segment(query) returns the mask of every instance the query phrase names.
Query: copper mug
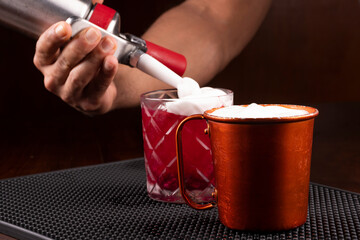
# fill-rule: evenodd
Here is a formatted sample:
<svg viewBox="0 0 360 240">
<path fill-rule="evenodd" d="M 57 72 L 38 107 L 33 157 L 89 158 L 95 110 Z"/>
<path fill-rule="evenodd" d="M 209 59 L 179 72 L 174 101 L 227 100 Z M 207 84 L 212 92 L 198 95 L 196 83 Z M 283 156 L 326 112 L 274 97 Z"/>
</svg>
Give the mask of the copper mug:
<svg viewBox="0 0 360 240">
<path fill-rule="evenodd" d="M 274 231 L 291 229 L 302 225 L 306 222 L 308 203 L 309 183 L 313 133 L 314 119 L 318 114 L 318 110 L 312 107 L 293 105 L 280 105 L 288 108 L 306 110 L 310 114 L 292 117 L 270 118 L 226 118 L 209 115 L 217 109 L 208 110 L 203 115 L 194 115 L 185 119 L 179 124 L 176 135 L 177 147 L 178 177 L 181 194 L 187 204 L 196 209 L 208 209 L 217 205 L 220 221 L 230 229 L 245 230 Z M 199 204 L 193 201 L 187 193 L 183 178 L 184 172 L 182 146 L 182 129 L 186 122 L 196 119 L 206 119 L 208 127 L 204 132 L 209 134 L 213 156 L 216 186 L 214 193 L 214 202 Z"/>
</svg>

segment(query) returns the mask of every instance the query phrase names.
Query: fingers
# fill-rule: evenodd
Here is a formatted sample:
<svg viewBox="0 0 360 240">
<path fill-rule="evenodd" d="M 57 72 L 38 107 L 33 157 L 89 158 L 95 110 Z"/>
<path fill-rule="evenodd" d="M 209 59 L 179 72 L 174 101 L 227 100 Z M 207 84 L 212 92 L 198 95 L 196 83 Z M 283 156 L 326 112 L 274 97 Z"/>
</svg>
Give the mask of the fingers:
<svg viewBox="0 0 360 240">
<path fill-rule="evenodd" d="M 67 76 L 72 70 L 76 66 L 97 46 L 101 39 L 101 35 L 100 31 L 94 28 L 89 28 L 84 30 L 79 34 L 65 47 L 55 63 L 52 70 L 52 74 L 56 76 Z M 50 79 L 55 81 L 57 80 L 56 84 L 63 84 L 67 78 L 60 78 L 58 79 Z"/>
<path fill-rule="evenodd" d="M 77 99 L 70 105 L 79 111 L 89 116 L 93 116 L 99 114 L 103 114 L 111 110 L 114 101 L 116 97 L 117 93 L 116 87 L 113 81 L 118 68 L 118 62 L 116 58 L 112 55 L 107 55 L 104 60 L 97 77 L 87 85 L 81 94 L 81 97 Z"/>
<path fill-rule="evenodd" d="M 64 90 L 65 93 L 62 99 L 67 102 L 71 102 L 73 99 L 77 99 L 84 95 L 90 96 L 95 99 L 104 93 L 114 77 L 115 73 L 116 73 L 118 61 L 112 54 L 114 54 L 116 47 L 116 42 L 113 38 L 109 37 L 104 37 L 95 49 L 77 66 L 72 70 L 68 78 L 65 83 Z M 84 88 L 87 88 L 87 92 L 88 93 L 84 94 Z"/>
<path fill-rule="evenodd" d="M 86 114 L 91 114 L 109 111 L 116 96 L 116 90 L 113 82 L 118 66 L 118 61 L 113 55 L 117 48 L 115 39 L 109 36 L 102 38 L 100 31 L 95 28 L 88 28 L 79 33 L 70 42 L 71 32 L 71 26 L 65 22 L 59 22 L 51 27 L 41 35 L 37 43 L 34 59 L 34 65 L 44 74 L 44 84 L 47 89 L 58 96 L 70 105 L 76 108 Z"/>
<path fill-rule="evenodd" d="M 98 100 L 104 95 L 115 76 L 118 68 L 118 61 L 113 55 L 110 55 L 106 56 L 101 67 L 100 71 L 98 75 L 88 86 L 86 90 L 86 95 L 90 96 L 97 101 Z"/>
<path fill-rule="evenodd" d="M 47 65 L 52 64 L 56 59 L 59 53 L 59 48 L 65 44 L 69 40 L 71 36 L 71 29 L 70 25 L 65 22 L 60 22 L 55 24 L 42 34 L 37 42 L 35 54 L 34 59 L 34 63 L 37 68 L 40 69 Z"/>
<path fill-rule="evenodd" d="M 63 49 L 60 54 L 54 55 L 55 60 L 52 65 L 50 60 L 48 60 L 49 66 L 45 66 L 38 68 L 43 71 L 44 77 L 44 85 L 49 91 L 59 95 L 60 88 L 64 85 L 70 74 L 76 66 L 82 62 L 86 57 L 97 45 L 101 39 L 101 34 L 99 30 L 95 28 L 87 28 L 74 37 Z M 58 49 L 59 54 L 61 49 Z"/>
</svg>

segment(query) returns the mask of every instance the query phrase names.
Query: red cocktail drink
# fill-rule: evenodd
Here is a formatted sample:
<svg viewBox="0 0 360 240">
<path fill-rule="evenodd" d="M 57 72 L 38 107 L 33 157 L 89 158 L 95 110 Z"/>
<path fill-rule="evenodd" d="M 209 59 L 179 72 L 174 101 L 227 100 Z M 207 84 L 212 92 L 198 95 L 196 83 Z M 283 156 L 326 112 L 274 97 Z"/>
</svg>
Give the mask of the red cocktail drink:
<svg viewBox="0 0 360 240">
<path fill-rule="evenodd" d="M 142 95 L 142 111 L 143 133 L 145 162 L 147 177 L 147 190 L 150 197 L 157 200 L 169 202 L 183 202 L 179 189 L 177 177 L 177 170 L 175 136 L 178 124 L 189 114 L 183 115 L 173 111 L 169 112 L 169 104 L 180 101 L 176 95 L 176 90 L 162 90 Z M 184 127 L 183 134 L 184 165 L 185 167 L 185 181 L 188 192 L 196 201 L 210 201 L 214 183 L 213 168 L 210 143 L 209 137 L 203 133 L 207 126 L 205 119 L 191 122 Z M 215 105 L 231 105 L 233 96 L 230 90 L 227 95 L 209 98 L 217 98 L 214 102 Z M 182 105 L 179 105 L 180 113 L 182 108 L 186 108 L 186 102 Z"/>
</svg>

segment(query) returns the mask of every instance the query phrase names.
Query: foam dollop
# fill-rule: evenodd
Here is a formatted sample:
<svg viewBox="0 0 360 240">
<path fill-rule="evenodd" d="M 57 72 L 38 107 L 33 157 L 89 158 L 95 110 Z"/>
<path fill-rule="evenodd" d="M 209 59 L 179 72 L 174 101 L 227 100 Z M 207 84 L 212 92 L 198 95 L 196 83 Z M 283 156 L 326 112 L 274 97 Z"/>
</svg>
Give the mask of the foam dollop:
<svg viewBox="0 0 360 240">
<path fill-rule="evenodd" d="M 216 110 L 209 115 L 220 117 L 229 118 L 275 118 L 288 117 L 292 117 L 310 114 L 306 110 L 292 109 L 280 106 L 270 105 L 272 106 L 263 106 L 253 103 L 247 106 L 240 106 L 236 105 L 222 108 Z"/>
<path fill-rule="evenodd" d="M 193 79 L 189 78 L 184 78 L 187 84 L 179 84 L 178 93 L 179 99 L 174 99 L 174 101 L 167 102 L 165 107 L 167 112 L 173 113 L 179 115 L 187 116 L 195 114 L 201 114 L 210 109 L 215 108 L 226 106 L 231 106 L 233 102 L 233 95 L 225 96 L 229 94 L 223 91 L 224 90 L 208 87 L 200 88 L 198 84 Z"/>
<path fill-rule="evenodd" d="M 201 92 L 199 84 L 194 80 L 188 77 L 184 77 L 181 81 L 177 86 L 178 93 L 178 97 L 181 99 L 190 96 L 197 95 L 201 94 Z"/>
</svg>

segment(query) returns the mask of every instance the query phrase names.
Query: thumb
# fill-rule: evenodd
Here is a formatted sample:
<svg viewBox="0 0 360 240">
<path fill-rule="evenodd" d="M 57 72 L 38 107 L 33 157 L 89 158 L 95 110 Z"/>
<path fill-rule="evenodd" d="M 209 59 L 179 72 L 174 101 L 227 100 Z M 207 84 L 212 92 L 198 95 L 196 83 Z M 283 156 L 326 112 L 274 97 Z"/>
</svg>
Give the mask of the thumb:
<svg viewBox="0 0 360 240">
<path fill-rule="evenodd" d="M 105 0 L 92 0 L 92 2 L 93 4 L 98 3 L 102 4 L 104 1 Z"/>
</svg>

